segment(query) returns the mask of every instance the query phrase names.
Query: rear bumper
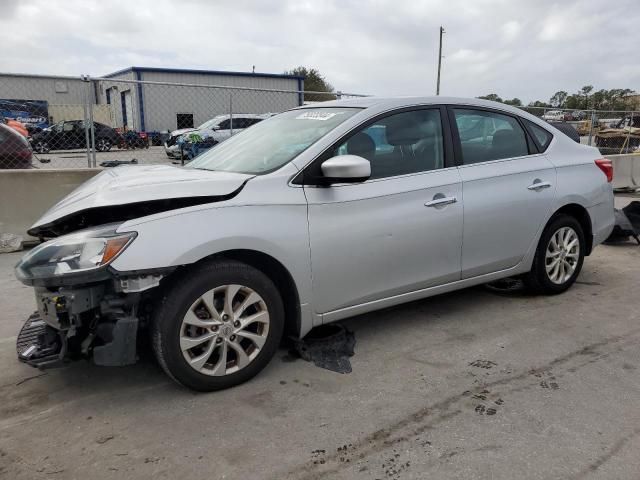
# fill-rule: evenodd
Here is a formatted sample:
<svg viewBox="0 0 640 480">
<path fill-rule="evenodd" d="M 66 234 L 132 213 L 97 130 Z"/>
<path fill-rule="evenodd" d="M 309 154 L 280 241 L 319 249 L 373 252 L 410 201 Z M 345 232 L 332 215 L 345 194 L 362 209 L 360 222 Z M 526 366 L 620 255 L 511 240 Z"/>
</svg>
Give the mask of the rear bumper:
<svg viewBox="0 0 640 480">
<path fill-rule="evenodd" d="M 586 208 L 591 219 L 592 224 L 593 246 L 594 247 L 602 243 L 611 233 L 615 225 L 614 204 L 614 199 L 612 192 L 610 201 L 605 202 Z"/>
</svg>

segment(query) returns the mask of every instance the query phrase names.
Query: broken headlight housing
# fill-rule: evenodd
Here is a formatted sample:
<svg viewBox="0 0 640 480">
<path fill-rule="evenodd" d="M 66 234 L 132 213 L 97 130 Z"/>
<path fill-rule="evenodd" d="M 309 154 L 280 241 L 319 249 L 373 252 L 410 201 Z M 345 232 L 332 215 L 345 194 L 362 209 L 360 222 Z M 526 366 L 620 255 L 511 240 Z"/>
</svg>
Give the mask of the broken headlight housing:
<svg viewBox="0 0 640 480">
<path fill-rule="evenodd" d="M 111 263 L 134 240 L 136 232 L 116 233 L 117 225 L 110 226 L 92 229 L 88 229 L 53 239 L 38 246 L 25 255 L 16 266 L 16 275 L 21 281 L 26 279 L 33 280 L 51 278 L 99 269 Z"/>
</svg>

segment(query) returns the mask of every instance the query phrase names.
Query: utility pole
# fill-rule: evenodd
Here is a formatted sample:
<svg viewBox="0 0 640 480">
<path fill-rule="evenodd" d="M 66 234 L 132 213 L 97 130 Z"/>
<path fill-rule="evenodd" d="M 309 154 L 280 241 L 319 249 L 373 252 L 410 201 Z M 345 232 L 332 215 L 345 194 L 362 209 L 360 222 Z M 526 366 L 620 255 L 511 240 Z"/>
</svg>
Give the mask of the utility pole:
<svg viewBox="0 0 640 480">
<path fill-rule="evenodd" d="M 437 82 L 436 95 L 440 95 L 440 85 L 441 71 L 442 49 L 442 39 L 443 35 L 445 32 L 444 28 L 440 25 L 439 34 L 439 52 L 438 61 Z"/>
</svg>

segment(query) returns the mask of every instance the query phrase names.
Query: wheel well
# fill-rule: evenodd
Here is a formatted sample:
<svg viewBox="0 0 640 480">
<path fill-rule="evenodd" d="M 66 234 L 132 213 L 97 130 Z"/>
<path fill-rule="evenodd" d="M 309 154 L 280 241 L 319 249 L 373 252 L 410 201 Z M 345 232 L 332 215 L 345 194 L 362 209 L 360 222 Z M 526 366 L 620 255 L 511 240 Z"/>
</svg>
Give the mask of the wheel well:
<svg viewBox="0 0 640 480">
<path fill-rule="evenodd" d="M 586 256 L 591 253 L 593 245 L 593 240 L 592 225 L 590 217 L 587 211 L 583 206 L 576 204 L 568 204 L 557 210 L 554 215 L 561 214 L 565 214 L 574 217 L 580 224 L 584 232 L 586 245 Z"/>
<path fill-rule="evenodd" d="M 248 264 L 264 273 L 272 280 L 279 291 L 282 297 L 285 313 L 285 336 L 293 336 L 297 338 L 301 329 L 301 317 L 299 295 L 294 281 L 288 270 L 277 260 L 269 255 L 258 251 L 239 249 L 221 252 L 205 258 L 200 261 L 218 258 L 230 259 L 242 262 Z"/>
</svg>

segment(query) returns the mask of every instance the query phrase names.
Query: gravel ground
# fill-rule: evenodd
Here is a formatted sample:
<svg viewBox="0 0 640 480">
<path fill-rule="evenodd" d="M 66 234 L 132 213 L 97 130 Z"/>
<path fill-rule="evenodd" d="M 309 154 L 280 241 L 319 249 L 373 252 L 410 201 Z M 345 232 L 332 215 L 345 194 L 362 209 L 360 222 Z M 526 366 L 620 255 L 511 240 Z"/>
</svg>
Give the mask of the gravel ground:
<svg viewBox="0 0 640 480">
<path fill-rule="evenodd" d="M 16 333 L 34 306 L 31 290 L 14 280 L 12 269 L 20 254 L 0 254 L 0 363 L 0 479 L 233 478 L 312 479 L 412 479 L 435 478 L 494 479 L 585 478 L 636 479 L 640 470 L 640 247 L 630 244 L 598 247 L 585 263 L 579 282 L 563 296 L 538 297 L 516 292 L 500 295 L 481 286 L 354 318 L 344 323 L 354 332 L 357 342 L 350 375 L 334 373 L 290 357 L 283 349 L 257 379 L 231 390 L 201 395 L 182 389 L 168 380 L 149 357 L 132 367 L 104 369 L 80 362 L 63 369 L 41 372 L 16 362 L 14 345 Z"/>
</svg>

